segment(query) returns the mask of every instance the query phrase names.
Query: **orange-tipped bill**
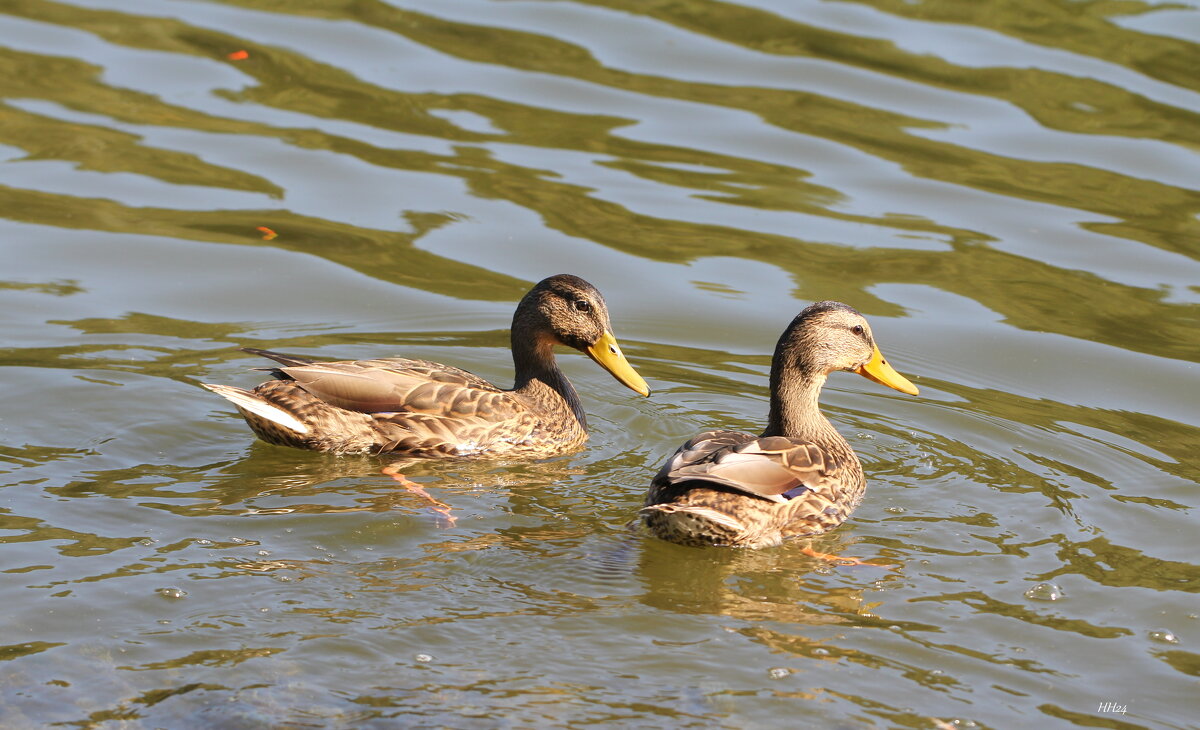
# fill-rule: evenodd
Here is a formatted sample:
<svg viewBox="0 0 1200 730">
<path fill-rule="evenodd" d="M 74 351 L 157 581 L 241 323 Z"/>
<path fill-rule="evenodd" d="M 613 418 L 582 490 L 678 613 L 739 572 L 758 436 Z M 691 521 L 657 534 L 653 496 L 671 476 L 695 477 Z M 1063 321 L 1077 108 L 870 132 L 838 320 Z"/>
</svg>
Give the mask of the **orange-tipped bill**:
<svg viewBox="0 0 1200 730">
<path fill-rule="evenodd" d="M 595 361 L 614 376 L 621 383 L 643 396 L 650 396 L 650 390 L 646 382 L 632 367 L 626 359 L 617 343 L 616 339 L 611 332 L 605 332 L 597 342 L 587 348 L 586 352 Z"/>
<path fill-rule="evenodd" d="M 896 371 L 883 357 L 879 349 L 875 345 L 872 358 L 865 364 L 854 371 L 871 380 L 899 391 L 912 395 L 920 394 L 918 388 L 907 379 Z"/>
</svg>

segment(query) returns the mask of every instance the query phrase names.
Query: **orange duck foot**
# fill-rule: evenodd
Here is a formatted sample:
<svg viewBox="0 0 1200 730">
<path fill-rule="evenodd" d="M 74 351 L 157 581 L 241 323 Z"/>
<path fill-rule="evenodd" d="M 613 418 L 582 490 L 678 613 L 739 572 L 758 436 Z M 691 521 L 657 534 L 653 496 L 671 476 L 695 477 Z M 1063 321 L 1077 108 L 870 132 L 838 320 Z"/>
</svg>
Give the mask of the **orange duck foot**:
<svg viewBox="0 0 1200 730">
<path fill-rule="evenodd" d="M 806 555 L 821 560 L 832 562 L 842 565 L 853 566 L 863 566 L 880 567 L 895 570 L 896 566 L 867 562 L 857 558 L 819 552 L 815 550 L 810 546 L 806 546 L 800 551 Z"/>
<path fill-rule="evenodd" d="M 457 518 L 451 514 L 452 507 L 449 505 L 434 498 L 419 484 L 410 480 L 398 471 L 396 466 L 389 466 L 382 469 L 382 473 L 392 478 L 411 492 L 430 502 L 433 510 L 445 518 L 449 527 L 454 527 Z"/>
</svg>

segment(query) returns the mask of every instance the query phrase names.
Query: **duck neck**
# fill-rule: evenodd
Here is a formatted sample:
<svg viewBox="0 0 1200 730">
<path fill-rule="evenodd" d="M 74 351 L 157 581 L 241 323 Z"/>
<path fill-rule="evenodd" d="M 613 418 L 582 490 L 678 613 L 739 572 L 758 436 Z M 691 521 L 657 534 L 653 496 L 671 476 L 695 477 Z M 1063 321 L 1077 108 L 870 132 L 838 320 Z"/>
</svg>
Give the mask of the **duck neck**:
<svg viewBox="0 0 1200 730">
<path fill-rule="evenodd" d="M 574 388 L 558 366 L 553 351 L 553 342 L 550 338 L 517 336 L 514 329 L 511 346 L 513 354 L 516 379 L 513 390 L 524 399 L 547 410 L 569 410 L 582 430 L 586 431 L 587 425 L 582 405 Z"/>
<path fill-rule="evenodd" d="M 790 370 L 781 373 L 779 368 L 773 368 L 771 376 L 771 399 L 767 425 L 762 435 L 805 439 L 812 441 L 841 441 L 842 437 L 820 411 L 818 402 L 821 390 L 826 380 L 826 373 L 807 373 Z"/>
</svg>

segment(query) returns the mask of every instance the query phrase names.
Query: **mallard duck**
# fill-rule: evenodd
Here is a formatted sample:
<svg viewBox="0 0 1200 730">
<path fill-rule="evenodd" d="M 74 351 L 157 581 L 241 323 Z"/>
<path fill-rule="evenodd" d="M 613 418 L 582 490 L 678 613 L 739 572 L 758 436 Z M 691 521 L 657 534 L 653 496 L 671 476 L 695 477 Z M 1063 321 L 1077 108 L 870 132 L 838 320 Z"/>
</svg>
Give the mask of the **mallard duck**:
<svg viewBox="0 0 1200 730">
<path fill-rule="evenodd" d="M 876 345 L 869 324 L 859 312 L 840 302 L 822 301 L 805 308 L 791 322 L 776 345 L 770 376 L 770 408 L 766 428 L 760 436 L 729 430 L 706 431 L 687 441 L 669 458 L 653 480 L 641 514 L 643 523 L 658 537 L 681 544 L 753 547 L 773 546 L 790 537 L 817 535 L 839 526 L 860 502 L 866 485 L 862 467 L 851 447 L 819 410 L 818 398 L 829 372 L 849 370 L 905 393 L 916 395 L 919 390 L 886 362 Z"/>
<path fill-rule="evenodd" d="M 557 365 L 552 347 L 562 344 L 583 351 L 633 391 L 648 397 L 648 385 L 626 360 L 613 335 L 605 300 L 591 284 L 574 275 L 555 275 L 540 282 L 525 295 L 516 308 L 510 333 L 516 380 L 513 388 L 505 391 L 462 369 L 429 361 L 402 358 L 325 362 L 249 348 L 244 350 L 273 360 L 282 365 L 271 370 L 275 378 L 250 390 L 221 385 L 203 385 L 233 402 L 257 435 L 269 443 L 334 453 L 391 453 L 419 457 L 549 457 L 577 449 L 587 440 L 586 419 L 576 391 Z"/>
</svg>

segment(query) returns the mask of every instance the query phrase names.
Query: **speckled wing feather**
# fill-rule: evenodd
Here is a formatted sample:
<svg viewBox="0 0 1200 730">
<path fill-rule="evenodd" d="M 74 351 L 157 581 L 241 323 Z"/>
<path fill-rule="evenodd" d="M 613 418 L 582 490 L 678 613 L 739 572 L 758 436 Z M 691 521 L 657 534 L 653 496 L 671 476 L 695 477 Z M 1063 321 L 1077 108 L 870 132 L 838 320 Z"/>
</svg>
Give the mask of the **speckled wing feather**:
<svg viewBox="0 0 1200 730">
<path fill-rule="evenodd" d="M 460 419 L 478 419 L 491 422 L 504 421 L 516 415 L 517 409 L 509 394 L 466 371 L 425 361 L 396 358 L 360 361 L 324 362 L 282 367 L 280 371 L 309 393 L 334 406 L 363 413 L 411 413 Z"/>
<path fill-rule="evenodd" d="M 491 421 L 476 417 L 465 418 L 413 413 L 396 413 L 392 414 L 375 414 L 375 430 L 381 435 L 381 440 L 374 450 L 381 454 L 395 451 L 416 454 L 446 453 L 459 456 L 468 456 L 487 451 L 493 451 L 502 445 L 507 448 L 517 448 L 529 442 L 534 436 L 539 424 L 538 419 L 529 413 L 518 413 L 505 420 Z"/>
<path fill-rule="evenodd" d="M 666 486 L 691 481 L 704 481 L 725 486 L 778 503 L 797 497 L 805 491 L 821 491 L 832 468 L 829 455 L 816 444 L 803 440 L 776 436 L 762 437 L 735 431 L 711 431 L 700 434 L 687 442 L 668 460 L 654 480 L 655 484 Z"/>
</svg>

